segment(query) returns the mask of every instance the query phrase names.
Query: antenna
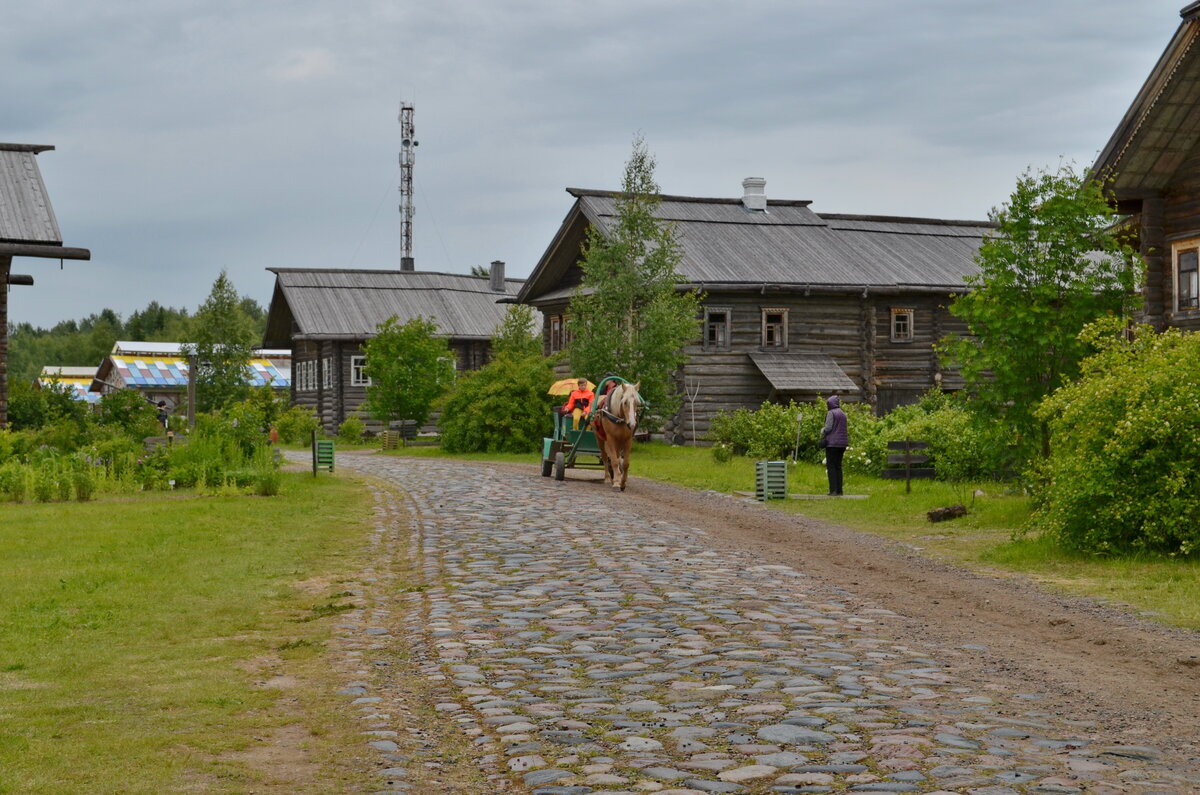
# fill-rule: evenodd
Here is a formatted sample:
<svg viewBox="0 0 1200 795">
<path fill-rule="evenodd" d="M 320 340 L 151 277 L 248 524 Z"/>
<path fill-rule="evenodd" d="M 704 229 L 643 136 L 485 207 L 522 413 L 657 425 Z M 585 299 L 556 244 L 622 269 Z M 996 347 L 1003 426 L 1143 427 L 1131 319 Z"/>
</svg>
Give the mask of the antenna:
<svg viewBox="0 0 1200 795">
<path fill-rule="evenodd" d="M 401 220 L 401 271 L 415 271 L 412 249 L 413 235 L 413 166 L 415 155 L 415 149 L 418 143 L 415 139 L 413 116 L 415 107 L 410 103 L 401 102 L 399 120 L 401 127 L 401 148 L 399 158 L 401 176 L 400 181 L 401 204 L 399 208 Z"/>
</svg>

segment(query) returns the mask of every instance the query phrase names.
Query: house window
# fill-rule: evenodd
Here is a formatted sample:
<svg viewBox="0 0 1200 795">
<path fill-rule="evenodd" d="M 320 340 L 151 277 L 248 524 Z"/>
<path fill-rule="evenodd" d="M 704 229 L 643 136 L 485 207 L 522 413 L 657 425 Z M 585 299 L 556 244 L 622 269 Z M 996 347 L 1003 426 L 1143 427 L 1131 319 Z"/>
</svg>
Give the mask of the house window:
<svg viewBox="0 0 1200 795">
<path fill-rule="evenodd" d="M 550 353 L 555 353 L 561 350 L 565 347 L 565 316 L 561 315 L 553 315 L 549 317 L 549 337 Z"/>
<path fill-rule="evenodd" d="M 324 389 L 328 390 L 332 389 L 333 383 L 333 359 L 330 357 L 326 357 L 323 361 L 322 383 Z"/>
<path fill-rule="evenodd" d="M 913 335 L 914 310 L 909 308 L 891 308 L 891 329 L 890 338 L 892 342 L 912 342 Z"/>
<path fill-rule="evenodd" d="M 1194 310 L 1200 307 L 1200 281 L 1198 281 L 1198 249 L 1194 247 L 1176 249 L 1176 261 L 1177 279 L 1176 310 Z"/>
<path fill-rule="evenodd" d="M 372 385 L 371 379 L 365 374 L 366 360 L 366 356 L 351 356 L 351 370 L 350 385 L 355 386 L 364 387 Z"/>
<path fill-rule="evenodd" d="M 730 329 L 732 310 L 727 307 L 706 307 L 703 326 L 703 348 L 708 349 L 728 349 L 730 345 L 731 329 Z"/>
<path fill-rule="evenodd" d="M 765 348 L 787 349 L 787 309 L 775 308 L 763 308 L 762 313 L 761 346 Z"/>
</svg>

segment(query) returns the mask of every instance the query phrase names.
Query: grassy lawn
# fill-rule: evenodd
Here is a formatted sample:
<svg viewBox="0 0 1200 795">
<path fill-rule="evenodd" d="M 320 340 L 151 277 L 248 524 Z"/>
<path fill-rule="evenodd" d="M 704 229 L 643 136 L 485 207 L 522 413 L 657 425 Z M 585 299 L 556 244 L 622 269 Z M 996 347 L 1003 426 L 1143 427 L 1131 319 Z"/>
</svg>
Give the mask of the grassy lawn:
<svg viewBox="0 0 1200 795">
<path fill-rule="evenodd" d="M 279 781 L 250 760 L 265 737 L 296 736 L 306 748 L 304 774 L 328 781 L 329 792 L 358 782 L 334 761 L 332 749 L 353 730 L 334 715 L 328 687 L 305 686 L 322 668 L 318 657 L 347 598 L 336 580 L 362 553 L 369 516 L 361 486 L 346 480 L 288 474 L 279 498 L 219 497 L 164 493 L 86 503 L 0 504 L 0 746 L 0 793 L 278 791 Z M 285 691 L 254 684 L 285 672 L 302 683 Z"/>
<path fill-rule="evenodd" d="M 933 481 L 913 481 L 911 493 L 906 493 L 903 482 L 846 474 L 846 494 L 868 495 L 867 499 L 828 499 L 771 501 L 772 508 L 830 521 L 897 540 L 928 556 L 994 574 L 1022 575 L 1056 591 L 1099 598 L 1143 612 L 1164 623 L 1200 629 L 1200 562 L 1136 556 L 1106 559 L 1071 554 L 1037 537 L 1014 538 L 1014 533 L 1027 525 L 1030 510 L 1028 498 L 999 483 L 959 485 Z M 754 490 L 754 461 L 737 457 L 726 463 L 715 462 L 708 448 L 671 447 L 659 442 L 636 446 L 631 472 L 638 476 L 696 489 L 728 493 Z M 828 489 L 822 466 L 802 463 L 789 470 L 789 493 L 823 495 Z M 449 455 L 436 448 L 414 448 L 396 451 L 397 455 L 441 457 L 539 464 L 539 455 Z M 959 503 L 967 505 L 971 512 L 961 519 L 934 524 L 926 519 L 927 510 Z"/>
</svg>

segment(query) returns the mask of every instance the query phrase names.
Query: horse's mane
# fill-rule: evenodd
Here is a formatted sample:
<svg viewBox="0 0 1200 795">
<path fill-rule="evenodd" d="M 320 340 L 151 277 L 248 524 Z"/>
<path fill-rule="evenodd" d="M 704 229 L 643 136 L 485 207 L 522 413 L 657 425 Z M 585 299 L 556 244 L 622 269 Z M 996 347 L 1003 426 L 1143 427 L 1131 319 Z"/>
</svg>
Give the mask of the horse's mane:
<svg viewBox="0 0 1200 795">
<path fill-rule="evenodd" d="M 625 420 L 631 431 L 636 429 L 638 414 L 638 398 L 637 384 L 619 384 L 610 394 L 607 409 L 610 413 Z"/>
</svg>

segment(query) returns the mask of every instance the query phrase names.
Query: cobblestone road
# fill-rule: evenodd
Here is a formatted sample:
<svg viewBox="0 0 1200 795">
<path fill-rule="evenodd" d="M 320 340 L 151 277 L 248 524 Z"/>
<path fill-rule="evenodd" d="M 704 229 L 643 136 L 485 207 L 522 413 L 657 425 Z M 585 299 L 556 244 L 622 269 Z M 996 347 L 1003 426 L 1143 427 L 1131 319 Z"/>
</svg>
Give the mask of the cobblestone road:
<svg viewBox="0 0 1200 795">
<path fill-rule="evenodd" d="M 902 634 L 887 605 L 864 606 L 852 594 L 785 566 L 764 564 L 748 553 L 717 552 L 699 530 L 674 524 L 669 517 L 638 515 L 605 487 L 540 478 L 531 470 L 375 456 L 343 456 L 339 463 L 396 484 L 401 494 L 380 490 L 377 516 L 379 536 L 409 532 L 393 526 L 397 499 L 406 500 L 425 582 L 409 598 L 409 631 L 419 633 L 431 656 L 425 672 L 440 694 L 436 708 L 471 737 L 483 763 L 493 771 L 492 790 L 553 795 L 656 792 L 668 795 L 727 793 L 922 792 L 1004 795 L 1011 793 L 1180 793 L 1200 791 L 1198 771 L 1174 767 L 1157 749 L 1106 742 L 1104 727 L 1062 719 L 1038 710 L 1038 682 L 1017 694 L 949 677 L 937 650 Z M 344 691 L 371 734 L 365 739 L 385 757 L 387 792 L 411 792 L 379 702 L 386 698 L 358 681 Z M 384 609 L 345 624 L 344 630 L 365 633 L 376 646 L 389 640 Z"/>
</svg>

